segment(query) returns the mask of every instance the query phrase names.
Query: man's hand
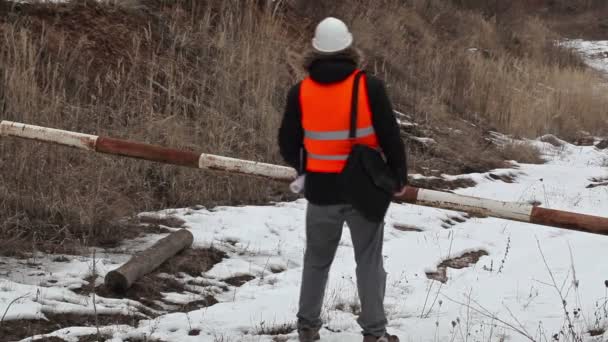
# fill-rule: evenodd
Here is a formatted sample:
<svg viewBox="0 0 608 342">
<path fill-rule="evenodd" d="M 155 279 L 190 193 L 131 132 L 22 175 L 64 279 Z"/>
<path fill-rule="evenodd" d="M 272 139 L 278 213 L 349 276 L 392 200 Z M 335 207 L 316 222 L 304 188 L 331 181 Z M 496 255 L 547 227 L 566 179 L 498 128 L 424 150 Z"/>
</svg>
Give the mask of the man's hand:
<svg viewBox="0 0 608 342">
<path fill-rule="evenodd" d="M 406 186 L 402 186 L 404 187 L 399 191 L 394 194 L 395 197 L 403 197 L 405 195 L 407 188 L 407 184 Z"/>
</svg>

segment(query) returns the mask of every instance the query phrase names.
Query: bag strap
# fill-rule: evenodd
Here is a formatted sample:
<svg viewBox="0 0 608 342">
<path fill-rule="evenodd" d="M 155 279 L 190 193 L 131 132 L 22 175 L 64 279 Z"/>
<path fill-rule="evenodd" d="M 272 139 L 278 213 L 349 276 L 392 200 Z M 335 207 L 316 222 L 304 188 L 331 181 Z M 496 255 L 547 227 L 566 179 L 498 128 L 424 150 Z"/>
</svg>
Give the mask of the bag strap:
<svg viewBox="0 0 608 342">
<path fill-rule="evenodd" d="M 358 107 L 359 83 L 360 79 L 365 73 L 365 71 L 359 71 L 355 76 L 352 93 L 351 109 L 350 122 L 349 139 L 356 139 L 357 125 Z"/>
</svg>

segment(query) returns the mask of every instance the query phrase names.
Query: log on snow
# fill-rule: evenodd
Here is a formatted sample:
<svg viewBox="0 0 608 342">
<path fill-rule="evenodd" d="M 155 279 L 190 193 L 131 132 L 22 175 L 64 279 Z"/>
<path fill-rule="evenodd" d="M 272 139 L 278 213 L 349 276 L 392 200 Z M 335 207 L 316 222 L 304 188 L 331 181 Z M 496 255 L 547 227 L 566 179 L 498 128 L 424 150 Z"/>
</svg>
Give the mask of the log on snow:
<svg viewBox="0 0 608 342">
<path fill-rule="evenodd" d="M 193 235 L 188 229 L 181 229 L 170 234 L 157 242 L 152 246 L 131 258 L 127 263 L 115 270 L 108 273 L 105 278 L 105 286 L 113 291 L 120 293 L 125 291 L 133 285 L 133 283 L 145 275 L 155 270 L 163 263 L 181 251 L 191 246 L 193 242 Z"/>
<path fill-rule="evenodd" d="M 604 235 L 608 235 L 608 217 L 602 217 L 539 207 L 528 203 L 518 202 L 508 202 L 462 195 L 432 190 L 417 188 L 408 186 L 404 196 L 393 199 L 396 201 L 437 208 L 466 212 L 473 216 L 486 217 L 492 217 L 553 227 Z"/>
</svg>

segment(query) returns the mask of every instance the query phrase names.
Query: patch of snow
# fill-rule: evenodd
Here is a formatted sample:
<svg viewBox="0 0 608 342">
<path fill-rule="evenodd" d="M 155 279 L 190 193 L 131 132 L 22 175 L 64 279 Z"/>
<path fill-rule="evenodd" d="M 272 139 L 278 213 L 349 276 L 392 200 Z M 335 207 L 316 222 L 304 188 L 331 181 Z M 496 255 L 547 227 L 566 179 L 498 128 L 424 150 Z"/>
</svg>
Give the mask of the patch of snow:
<svg viewBox="0 0 608 342">
<path fill-rule="evenodd" d="M 604 72 L 608 72 L 608 40 L 602 41 L 588 41 L 577 39 L 575 40 L 568 40 L 561 43 L 561 45 L 575 50 L 581 54 L 587 64 L 591 67 Z"/>
</svg>

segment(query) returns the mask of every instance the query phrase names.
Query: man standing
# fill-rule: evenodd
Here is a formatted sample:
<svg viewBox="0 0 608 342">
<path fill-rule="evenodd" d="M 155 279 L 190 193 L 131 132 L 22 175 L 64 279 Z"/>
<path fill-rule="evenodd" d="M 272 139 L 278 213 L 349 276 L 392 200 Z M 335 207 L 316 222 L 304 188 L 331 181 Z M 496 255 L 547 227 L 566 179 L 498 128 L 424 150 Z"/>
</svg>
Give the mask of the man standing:
<svg viewBox="0 0 608 342">
<path fill-rule="evenodd" d="M 286 109 L 279 133 L 280 150 L 285 161 L 301 173 L 306 173 L 304 194 L 309 202 L 306 217 L 306 244 L 298 316 L 298 334 L 301 342 L 312 342 L 320 339 L 319 333 L 322 323 L 320 316 L 329 272 L 341 237 L 343 226 L 346 221 L 351 233 L 357 266 L 356 270 L 358 294 L 361 302 L 361 313 L 358 320 L 364 335 L 363 342 L 398 342 L 399 338 L 386 332 L 387 321 L 384 310 L 384 301 L 386 278 L 382 252 L 384 223 L 367 219 L 346 201 L 339 176 L 344 168 L 353 143 L 365 145 L 382 151 L 388 166 L 397 177 L 399 185 L 395 192 L 403 193 L 407 182 L 406 157 L 398 126 L 390 103 L 383 82 L 371 76 L 361 75 L 358 68 L 359 58 L 352 46 L 353 38 L 347 27 L 342 21 L 331 17 L 325 19 L 317 26 L 312 44 L 314 50 L 306 64 L 309 76 L 289 90 Z M 356 137 L 351 139 L 349 133 L 351 122 L 351 102 L 354 92 L 358 92 Z M 353 89 L 357 83 L 359 89 Z"/>
</svg>

